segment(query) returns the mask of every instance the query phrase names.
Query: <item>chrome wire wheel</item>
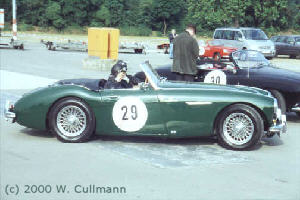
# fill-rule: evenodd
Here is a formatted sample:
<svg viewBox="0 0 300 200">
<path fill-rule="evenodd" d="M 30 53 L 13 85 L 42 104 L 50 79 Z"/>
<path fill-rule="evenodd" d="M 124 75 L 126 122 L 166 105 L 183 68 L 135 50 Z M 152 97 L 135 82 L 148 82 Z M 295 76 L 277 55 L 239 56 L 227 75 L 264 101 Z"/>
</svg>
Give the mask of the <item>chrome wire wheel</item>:
<svg viewBox="0 0 300 200">
<path fill-rule="evenodd" d="M 72 138 L 80 135 L 83 133 L 87 126 L 87 117 L 85 113 L 80 107 L 73 105 L 69 105 L 64 107 L 58 112 L 56 121 L 57 125 L 57 127 L 63 136 L 70 137 Z"/>
<path fill-rule="evenodd" d="M 247 115 L 243 113 L 233 113 L 226 117 L 224 121 L 223 126 L 223 133 L 226 140 L 232 144 L 237 145 L 242 145 L 250 141 L 253 136 L 255 130 L 255 126 L 253 120 Z"/>
</svg>

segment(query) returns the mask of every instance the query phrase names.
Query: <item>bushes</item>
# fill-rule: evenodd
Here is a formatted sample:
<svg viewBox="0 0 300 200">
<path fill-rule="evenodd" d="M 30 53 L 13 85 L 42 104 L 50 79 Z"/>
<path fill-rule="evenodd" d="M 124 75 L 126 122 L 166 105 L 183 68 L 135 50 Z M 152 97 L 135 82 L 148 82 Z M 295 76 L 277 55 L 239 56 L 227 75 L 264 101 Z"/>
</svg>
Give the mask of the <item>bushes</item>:
<svg viewBox="0 0 300 200">
<path fill-rule="evenodd" d="M 150 36 L 152 34 L 152 30 L 150 28 L 143 26 L 136 26 L 138 27 L 130 26 L 123 26 L 125 27 L 120 27 L 120 33 L 121 35 L 132 36 Z"/>
<path fill-rule="evenodd" d="M 22 23 L 18 23 L 18 30 L 21 31 L 33 31 L 34 30 L 34 26 L 28 24 Z"/>
</svg>

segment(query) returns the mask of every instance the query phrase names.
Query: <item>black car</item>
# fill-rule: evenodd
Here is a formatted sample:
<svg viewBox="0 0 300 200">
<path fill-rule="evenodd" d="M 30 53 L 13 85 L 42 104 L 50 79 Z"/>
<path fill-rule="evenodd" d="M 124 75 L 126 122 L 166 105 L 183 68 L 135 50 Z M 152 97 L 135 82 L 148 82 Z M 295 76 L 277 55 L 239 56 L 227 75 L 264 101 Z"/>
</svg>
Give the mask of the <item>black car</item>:
<svg viewBox="0 0 300 200">
<path fill-rule="evenodd" d="M 260 52 L 249 50 L 240 50 L 232 53 L 232 62 L 228 63 L 224 63 L 213 60 L 198 60 L 198 74 L 193 81 L 198 82 L 220 84 L 241 85 L 260 88 L 269 91 L 277 100 L 279 106 L 284 114 L 291 111 L 297 113 L 300 117 L 300 73 L 278 68 L 272 65 Z M 157 73 L 162 77 L 164 77 L 169 80 L 176 80 L 175 74 L 171 72 L 171 65 L 167 65 L 156 68 Z M 144 75 L 142 72 L 138 72 L 135 76 L 144 81 Z"/>
<path fill-rule="evenodd" d="M 271 37 L 271 40 L 274 42 L 276 50 L 276 55 L 289 55 L 291 59 L 292 58 L 295 58 L 300 55 L 300 35 L 290 35 L 288 36 L 275 36 Z"/>
</svg>

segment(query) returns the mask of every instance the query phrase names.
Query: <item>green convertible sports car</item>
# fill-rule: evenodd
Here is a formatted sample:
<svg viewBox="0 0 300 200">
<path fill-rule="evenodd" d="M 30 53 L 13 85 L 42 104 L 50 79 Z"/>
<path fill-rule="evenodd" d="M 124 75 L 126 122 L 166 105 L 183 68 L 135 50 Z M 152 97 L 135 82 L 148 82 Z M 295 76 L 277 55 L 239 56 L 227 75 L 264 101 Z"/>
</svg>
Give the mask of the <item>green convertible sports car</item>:
<svg viewBox="0 0 300 200">
<path fill-rule="evenodd" d="M 147 78 L 147 82 L 140 83 L 138 88 L 126 89 L 103 89 L 104 80 L 81 79 L 63 80 L 44 88 L 39 88 L 29 93 L 25 94 L 14 104 L 7 102 L 5 109 L 5 117 L 21 125 L 31 128 L 43 130 L 49 130 L 54 133 L 59 140 L 66 142 L 85 142 L 94 134 L 105 135 L 125 135 L 148 136 L 178 138 L 208 136 L 216 136 L 220 145 L 230 149 L 248 149 L 260 142 L 262 136 L 272 136 L 286 131 L 286 118 L 277 106 L 277 101 L 266 91 L 260 89 L 241 86 L 231 86 L 200 83 L 193 83 L 169 81 L 160 78 L 148 62 L 144 62 L 141 67 Z"/>
</svg>

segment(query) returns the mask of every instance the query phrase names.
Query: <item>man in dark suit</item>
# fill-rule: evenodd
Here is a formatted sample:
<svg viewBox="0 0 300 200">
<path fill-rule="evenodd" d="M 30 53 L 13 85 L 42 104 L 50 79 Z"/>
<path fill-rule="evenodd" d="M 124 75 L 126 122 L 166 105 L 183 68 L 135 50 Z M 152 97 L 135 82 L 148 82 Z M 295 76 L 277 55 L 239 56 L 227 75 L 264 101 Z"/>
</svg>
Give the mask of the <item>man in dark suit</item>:
<svg viewBox="0 0 300 200">
<path fill-rule="evenodd" d="M 185 32 L 184 32 L 180 34 L 174 39 L 174 43 L 173 50 L 174 56 L 173 63 L 171 71 L 176 74 L 176 80 L 185 81 L 193 81 L 197 73 L 197 68 L 196 61 L 199 55 L 199 48 L 198 43 L 195 37 L 196 35 L 196 27 L 193 25 L 188 25 L 186 28 Z"/>
</svg>

